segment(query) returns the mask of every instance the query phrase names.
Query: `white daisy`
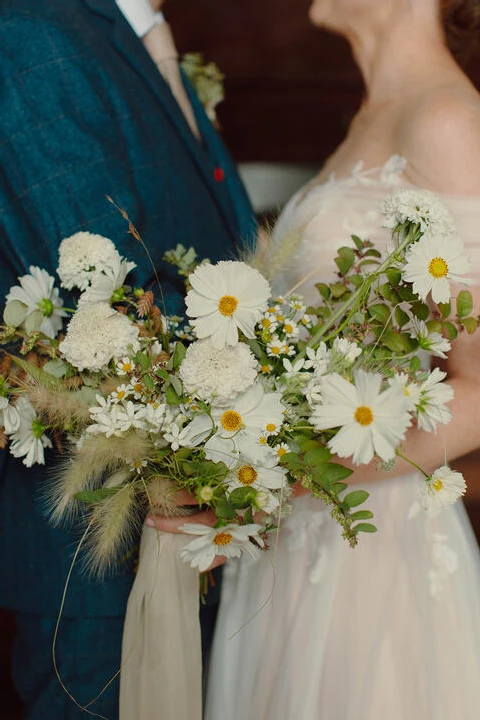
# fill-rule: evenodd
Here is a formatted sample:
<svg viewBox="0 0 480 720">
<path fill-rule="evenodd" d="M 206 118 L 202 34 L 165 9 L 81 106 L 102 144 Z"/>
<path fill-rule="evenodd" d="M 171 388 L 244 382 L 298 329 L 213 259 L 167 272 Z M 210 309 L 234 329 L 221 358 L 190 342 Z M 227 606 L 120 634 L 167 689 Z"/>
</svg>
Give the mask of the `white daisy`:
<svg viewBox="0 0 480 720">
<path fill-rule="evenodd" d="M 420 347 L 433 355 L 444 359 L 447 357 L 446 353 L 450 351 L 451 347 L 449 340 L 445 338 L 437 332 L 429 332 L 426 324 L 423 320 L 412 319 L 413 330 L 411 336 L 417 339 Z"/>
<path fill-rule="evenodd" d="M 229 345 L 235 345 L 238 341 L 238 330 L 242 331 L 246 337 L 253 338 L 255 325 L 266 309 L 271 290 L 268 282 L 259 272 L 242 262 L 222 261 L 214 265 L 201 265 L 188 277 L 192 287 L 185 299 L 188 317 L 193 318 L 192 324 L 199 339 L 210 337 L 214 346 L 219 349 Z"/>
<path fill-rule="evenodd" d="M 69 289 L 77 288 L 83 291 L 88 287 L 97 273 L 104 272 L 117 267 L 120 258 L 119 254 L 111 240 L 100 235 L 87 232 L 79 232 L 61 241 L 59 248 L 59 261 L 57 273 L 61 280 L 62 287 Z"/>
<path fill-rule="evenodd" d="M 117 375 L 125 375 L 130 373 L 135 370 L 135 365 L 132 359 L 128 357 L 124 357 L 119 361 L 118 361 L 116 365 Z"/>
<path fill-rule="evenodd" d="M 443 466 L 435 470 L 428 478 L 421 480 L 421 502 L 426 509 L 443 507 L 452 504 L 465 494 L 466 490 L 466 484 L 462 474 L 452 470 L 447 466 Z"/>
<path fill-rule="evenodd" d="M 388 380 L 388 384 L 393 387 L 393 386 L 400 387 L 404 395 L 408 411 L 415 411 L 417 405 L 419 401 L 421 392 L 420 387 L 416 382 L 410 380 L 409 376 L 405 373 L 398 373 Z"/>
<path fill-rule="evenodd" d="M 243 552 L 254 558 L 258 556 L 259 550 L 258 546 L 263 547 L 264 543 L 258 533 L 263 529 L 260 525 L 252 524 L 242 526 L 230 524 L 220 528 L 213 528 L 195 523 L 188 523 L 179 528 L 184 533 L 198 536 L 194 540 L 186 545 L 180 552 L 180 557 L 194 568 L 198 568 L 199 572 L 204 572 L 212 563 L 217 556 L 224 556 L 228 558 L 239 557 Z M 255 546 L 252 540 L 257 544 Z"/>
<path fill-rule="evenodd" d="M 8 398 L 0 395 L 0 427 L 4 427 L 5 434 L 9 435 L 19 429 L 20 425 L 20 416 L 16 407 L 10 403 Z"/>
<path fill-rule="evenodd" d="M 470 283 L 472 281 L 461 276 L 470 269 L 470 262 L 464 253 L 463 245 L 459 238 L 454 236 L 429 235 L 423 237 L 417 242 L 409 246 L 405 254 L 406 262 L 402 272 L 404 280 L 413 284 L 413 291 L 418 294 L 421 299 L 425 300 L 430 292 L 434 303 L 448 302 L 450 298 L 450 282 Z"/>
<path fill-rule="evenodd" d="M 403 438 L 406 430 L 411 423 L 402 389 L 395 387 L 390 387 L 381 392 L 382 375 L 359 370 L 354 373 L 354 385 L 335 373 L 329 375 L 322 386 L 323 404 L 314 407 L 310 421 L 318 431 L 340 427 L 339 431 L 329 440 L 328 445 L 332 451 L 341 457 L 353 456 L 353 462 L 358 464 L 367 463 L 372 459 L 375 453 L 386 462 L 395 456 L 395 449 Z"/>
<path fill-rule="evenodd" d="M 136 351 L 139 347 L 139 330 L 128 317 L 116 311 L 104 302 L 92 305 L 88 305 L 78 309 L 68 325 L 65 339 L 59 344 L 59 349 L 66 360 L 79 370 L 102 370 L 112 359 L 117 360 L 125 356 L 129 349 Z"/>
<path fill-rule="evenodd" d="M 451 419 L 451 412 L 445 405 L 452 400 L 454 396 L 453 387 L 441 381 L 446 377 L 446 373 L 442 371 L 438 368 L 434 368 L 429 374 L 427 378 L 420 386 L 420 397 L 417 403 L 417 421 L 420 428 L 429 432 L 436 432 L 437 424 L 447 424 Z"/>
<path fill-rule="evenodd" d="M 15 300 L 20 302 L 27 307 L 26 318 L 35 311 L 40 311 L 44 317 L 39 327 L 40 332 L 51 338 L 55 338 L 62 327 L 62 318 L 66 316 L 66 312 L 62 309 L 63 301 L 59 295 L 59 290 L 54 287 L 54 278 L 48 274 L 45 270 L 35 266 L 29 266 L 29 273 L 19 278 L 20 285 L 12 287 L 6 297 L 6 304 Z"/>
<path fill-rule="evenodd" d="M 205 401 L 223 404 L 230 402 L 237 395 L 242 392 L 256 380 L 258 362 L 246 343 L 239 343 L 235 347 L 215 348 L 210 339 L 198 341 L 189 346 L 180 368 L 179 373 L 186 392 Z"/>
<path fill-rule="evenodd" d="M 44 453 L 44 448 L 51 448 L 52 444 L 49 438 L 44 434 L 45 428 L 29 400 L 24 396 L 20 396 L 17 401 L 16 406 L 20 420 L 18 428 L 10 435 L 10 451 L 13 456 L 17 458 L 23 458 L 22 462 L 25 466 L 30 467 L 34 464 L 45 464 Z"/>
</svg>

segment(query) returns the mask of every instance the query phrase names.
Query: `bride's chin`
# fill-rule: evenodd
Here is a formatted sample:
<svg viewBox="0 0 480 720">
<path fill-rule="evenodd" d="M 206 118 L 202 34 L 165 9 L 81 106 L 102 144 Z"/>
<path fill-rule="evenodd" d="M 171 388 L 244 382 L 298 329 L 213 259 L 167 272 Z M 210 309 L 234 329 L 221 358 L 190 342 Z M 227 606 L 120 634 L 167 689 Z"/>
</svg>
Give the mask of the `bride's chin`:
<svg viewBox="0 0 480 720">
<path fill-rule="evenodd" d="M 308 16 L 310 23 L 316 27 L 321 28 L 335 32 L 339 32 L 339 28 L 334 23 L 332 15 L 332 0 L 312 0 L 308 12 Z"/>
</svg>

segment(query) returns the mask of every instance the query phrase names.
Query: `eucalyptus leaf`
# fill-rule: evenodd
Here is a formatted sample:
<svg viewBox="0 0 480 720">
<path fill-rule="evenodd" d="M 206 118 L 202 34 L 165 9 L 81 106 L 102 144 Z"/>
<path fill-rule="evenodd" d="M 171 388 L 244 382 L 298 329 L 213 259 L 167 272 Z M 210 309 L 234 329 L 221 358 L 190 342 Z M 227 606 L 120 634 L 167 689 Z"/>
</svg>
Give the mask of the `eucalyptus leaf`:
<svg viewBox="0 0 480 720">
<path fill-rule="evenodd" d="M 473 308 L 473 302 L 471 293 L 467 290 L 461 290 L 458 294 L 456 301 L 456 312 L 458 317 L 461 318 L 467 317 L 472 312 Z"/>
<path fill-rule="evenodd" d="M 451 313 L 451 304 L 452 303 L 449 302 L 445 303 L 438 303 L 437 306 L 441 314 L 443 320 L 444 319 L 445 320 Z"/>
<path fill-rule="evenodd" d="M 378 320 L 383 324 L 387 324 L 391 316 L 391 312 L 390 308 L 386 305 L 382 303 L 377 303 L 368 307 L 368 311 L 370 316 Z"/>
<path fill-rule="evenodd" d="M 353 527 L 352 530 L 356 535 L 360 532 L 373 533 L 377 532 L 377 530 L 376 526 L 370 523 L 359 523 Z"/>
<path fill-rule="evenodd" d="M 313 466 L 327 462 L 330 458 L 331 454 L 328 448 L 324 447 L 317 447 L 310 450 L 306 453 L 304 457 L 304 461 L 306 465 Z"/>
<path fill-rule="evenodd" d="M 454 324 L 450 322 L 443 322 L 442 326 L 444 333 L 449 340 L 455 340 L 458 334 L 458 332 Z"/>
<path fill-rule="evenodd" d="M 364 503 L 368 499 L 369 495 L 368 491 L 362 490 L 355 490 L 350 492 L 342 499 L 342 503 L 349 508 L 355 507 Z"/>
<path fill-rule="evenodd" d="M 331 293 L 334 298 L 338 298 L 343 296 L 347 291 L 347 290 L 346 286 L 342 283 L 338 282 L 331 285 L 330 288 Z"/>
<path fill-rule="evenodd" d="M 401 328 L 406 325 L 409 321 L 410 320 L 409 315 L 405 312 L 399 307 L 398 306 L 395 310 L 395 319 L 399 327 Z"/>
<path fill-rule="evenodd" d="M 462 324 L 465 328 L 468 334 L 472 334 L 476 331 L 478 327 L 478 323 L 476 319 L 473 317 L 467 317 L 462 320 Z"/>
<path fill-rule="evenodd" d="M 343 247 L 339 248 L 337 257 L 335 257 L 335 262 L 339 270 L 342 275 L 346 275 L 354 263 L 355 259 L 355 255 L 354 250 L 350 247 Z"/>
<path fill-rule="evenodd" d="M 349 516 L 352 521 L 363 520 L 370 519 L 374 517 L 374 516 L 372 512 L 368 510 L 361 510 L 353 513 Z"/>
<path fill-rule="evenodd" d="M 316 285 L 315 286 L 324 300 L 329 300 L 331 295 L 330 289 L 329 288 L 327 284 L 323 283 L 316 283 Z"/>
</svg>

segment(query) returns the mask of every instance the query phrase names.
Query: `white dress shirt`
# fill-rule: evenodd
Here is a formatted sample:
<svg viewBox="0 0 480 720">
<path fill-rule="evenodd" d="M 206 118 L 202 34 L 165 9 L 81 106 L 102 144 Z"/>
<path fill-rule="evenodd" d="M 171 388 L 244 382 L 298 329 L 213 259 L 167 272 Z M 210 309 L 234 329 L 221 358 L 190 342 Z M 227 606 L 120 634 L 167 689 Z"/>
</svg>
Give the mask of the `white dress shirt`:
<svg viewBox="0 0 480 720">
<path fill-rule="evenodd" d="M 116 4 L 130 25 L 137 36 L 141 38 L 145 36 L 155 25 L 164 23 L 165 21 L 163 14 L 154 10 L 149 0 L 116 0 Z"/>
</svg>

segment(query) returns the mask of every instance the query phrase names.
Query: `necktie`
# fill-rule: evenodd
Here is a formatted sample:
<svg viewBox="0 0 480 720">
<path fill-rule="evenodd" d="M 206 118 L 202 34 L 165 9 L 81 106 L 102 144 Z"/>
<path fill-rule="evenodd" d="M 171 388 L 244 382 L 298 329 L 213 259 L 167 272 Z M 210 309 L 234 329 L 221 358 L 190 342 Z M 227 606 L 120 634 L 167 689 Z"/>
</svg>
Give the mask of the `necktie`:
<svg viewBox="0 0 480 720">
<path fill-rule="evenodd" d="M 171 91 L 184 115 L 187 122 L 192 132 L 197 139 L 200 139 L 200 134 L 196 122 L 192 107 L 188 98 L 181 76 L 178 61 L 178 54 L 169 25 L 165 22 L 154 25 L 152 29 L 143 37 L 143 43 L 156 65 L 158 69 L 170 87 Z"/>
</svg>

